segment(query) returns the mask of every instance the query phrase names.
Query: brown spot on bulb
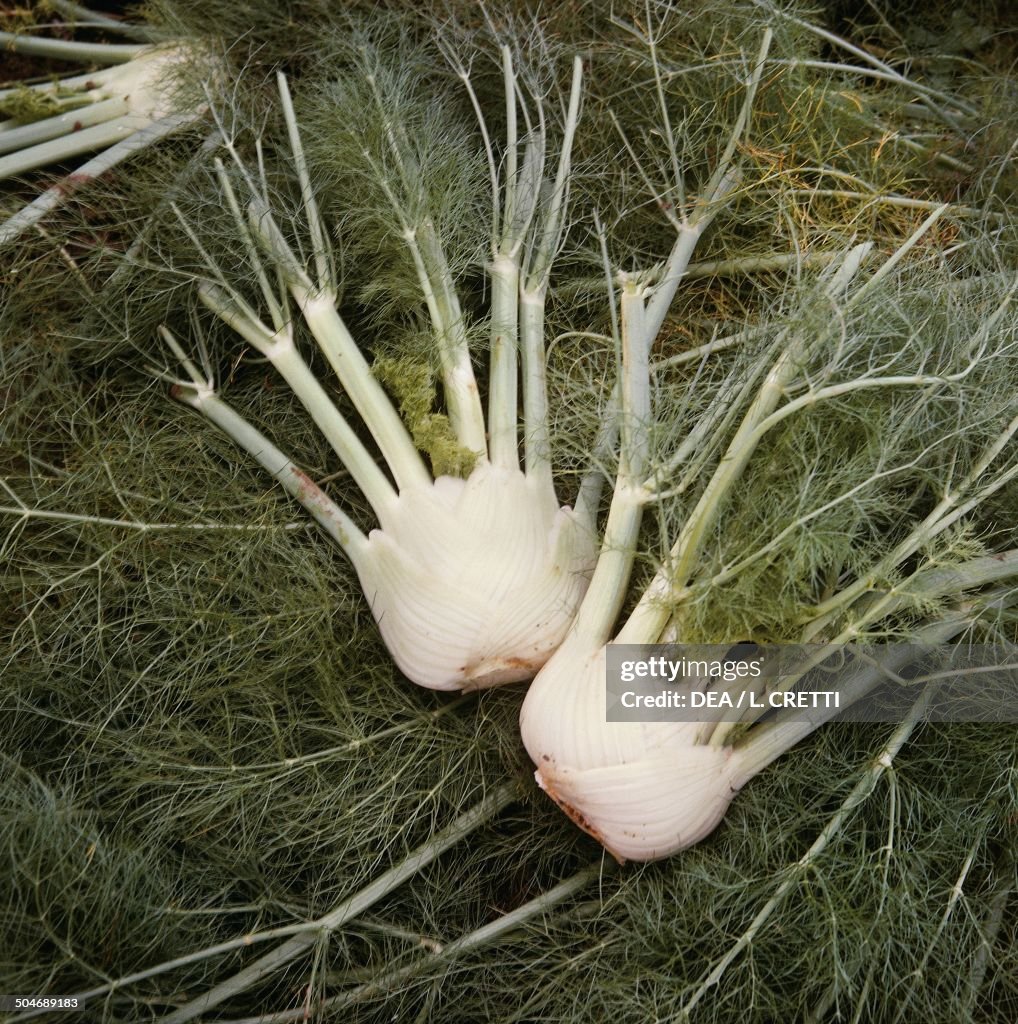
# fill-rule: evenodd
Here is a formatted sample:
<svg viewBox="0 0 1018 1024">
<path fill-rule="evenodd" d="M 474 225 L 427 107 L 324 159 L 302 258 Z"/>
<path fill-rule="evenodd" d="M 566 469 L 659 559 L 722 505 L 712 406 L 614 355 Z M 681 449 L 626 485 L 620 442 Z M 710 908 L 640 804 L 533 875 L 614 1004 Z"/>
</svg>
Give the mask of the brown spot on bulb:
<svg viewBox="0 0 1018 1024">
<path fill-rule="evenodd" d="M 583 813 L 557 794 L 552 784 L 542 773 L 540 767 L 535 773 L 536 781 L 540 787 L 570 819 L 575 824 L 582 830 L 599 842 L 606 850 L 620 865 L 624 865 L 626 860 L 613 851 L 601 833 L 586 817 Z"/>
</svg>

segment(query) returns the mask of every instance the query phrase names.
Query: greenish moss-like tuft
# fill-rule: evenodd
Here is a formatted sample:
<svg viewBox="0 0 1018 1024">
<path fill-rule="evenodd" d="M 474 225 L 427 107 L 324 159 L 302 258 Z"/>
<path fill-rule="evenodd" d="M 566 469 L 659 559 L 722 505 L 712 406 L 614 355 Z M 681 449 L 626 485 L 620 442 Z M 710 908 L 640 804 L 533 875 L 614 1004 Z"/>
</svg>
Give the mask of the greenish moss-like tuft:
<svg viewBox="0 0 1018 1024">
<path fill-rule="evenodd" d="M 9 96 L 0 101 L 0 115 L 14 120 L 22 124 L 27 124 L 46 119 L 62 112 L 62 106 L 54 95 L 18 85 Z"/>
<path fill-rule="evenodd" d="M 400 410 L 411 432 L 415 445 L 429 456 L 435 476 L 448 475 L 468 478 L 476 463 L 477 454 L 461 444 L 455 434 L 447 415 L 433 411 L 436 394 L 433 371 L 427 364 L 408 358 L 395 358 L 381 357 L 374 362 L 373 371 L 399 402 Z"/>
</svg>

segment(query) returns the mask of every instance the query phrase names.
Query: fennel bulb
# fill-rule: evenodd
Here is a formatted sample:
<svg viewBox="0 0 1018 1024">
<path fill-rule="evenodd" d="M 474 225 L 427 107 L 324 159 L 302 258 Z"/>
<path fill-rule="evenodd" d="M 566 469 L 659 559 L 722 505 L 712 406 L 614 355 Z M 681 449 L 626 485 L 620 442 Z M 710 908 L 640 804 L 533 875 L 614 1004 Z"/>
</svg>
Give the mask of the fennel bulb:
<svg viewBox="0 0 1018 1024">
<path fill-rule="evenodd" d="M 677 538 L 614 640 L 626 644 L 736 641 L 740 635 L 711 635 L 728 591 L 763 573 L 741 628 L 752 638 L 837 644 L 888 634 L 930 644 L 946 642 L 1013 595 L 986 589 L 1018 574 L 1015 552 L 989 554 L 968 539 L 963 525 L 994 495 L 1017 478 L 1015 393 L 1004 383 L 1018 343 L 1012 305 L 1018 281 L 1003 289 L 992 279 L 984 302 L 938 317 L 929 307 L 930 285 L 923 300 L 907 300 L 909 280 L 893 268 L 945 211 L 941 207 L 861 285 L 853 286 L 869 246 L 850 249 L 813 298 L 830 312 L 785 327 L 718 390 L 716 416 L 694 426 L 681 457 L 665 454 L 656 473 L 632 456 L 628 480 L 621 470 L 611 513 L 634 537 L 641 503 L 664 506 L 681 495 Z M 836 711 L 805 721 L 781 714 L 772 722 L 607 722 L 605 656 L 633 558 L 607 542 L 570 636 L 533 682 L 521 711 L 521 732 L 542 789 L 578 824 L 621 860 L 653 861 L 703 840 L 717 827 L 738 789 Z M 843 531 L 838 562 L 806 564 L 798 581 L 792 569 L 814 530 L 821 537 L 830 524 Z M 770 434 L 800 429 L 782 442 L 801 453 L 802 478 L 784 494 L 775 494 L 770 467 L 783 456 Z M 899 518 L 893 539 L 860 547 L 874 515 L 883 515 L 892 507 Z M 961 323 L 974 314 L 976 324 L 967 338 L 936 335 L 937 323 Z M 878 669 L 850 678 L 853 701 L 881 680 Z M 683 476 L 683 463 L 698 450 L 714 468 L 709 474 Z M 842 430 L 859 450 L 829 450 L 817 440 Z M 924 474 L 947 473 L 943 492 L 922 497 Z M 768 535 L 739 524 L 771 505 Z M 878 416 L 873 443 L 859 447 L 856 424 Z M 901 512 L 902 489 L 912 478 L 914 508 Z M 817 600 L 817 579 L 834 581 Z M 627 332 L 624 292 L 622 330 Z M 782 678 L 775 690 L 794 685 Z"/>
<path fill-rule="evenodd" d="M 34 169 L 115 144 L 174 112 L 167 80 L 174 70 L 190 59 L 189 48 L 182 46 L 129 47 L 137 52 L 127 62 L 93 73 L 39 86 L 0 91 L 0 108 L 14 114 L 0 126 L 0 179 L 14 177 Z M 36 111 L 50 114 L 21 123 L 21 117 Z"/>
<path fill-rule="evenodd" d="M 199 369 L 168 330 L 161 332 L 189 375 L 175 380 L 171 394 L 220 425 L 313 514 L 351 559 L 386 644 L 404 675 L 423 686 L 443 690 L 469 689 L 530 679 L 562 640 L 583 594 L 595 556 L 596 486 L 587 486 L 575 511 L 558 500 L 552 479 L 544 363 L 544 304 L 550 270 L 562 233 L 571 144 L 579 112 L 581 70 L 576 61 L 558 163 L 550 183 L 543 180 L 547 127 L 521 141 L 515 131 L 519 84 L 508 48 L 502 52 L 509 131 L 502 168 L 484 129 L 493 195 L 490 278 L 492 294 L 489 406 L 485 422 L 456 286 L 427 205 L 417 193 L 419 170 L 386 95 L 384 69 L 365 69 L 368 96 L 386 126 L 385 155 L 398 168 L 399 184 L 382 179 L 413 262 L 432 326 L 447 415 L 431 412 L 432 398 L 404 379 L 417 368 L 396 363 L 392 390 L 401 392 L 404 423 L 338 312 L 331 252 L 286 80 L 279 75 L 280 95 L 311 242 L 311 259 L 300 259 L 274 217 L 259 144 L 259 174 L 251 174 L 231 141 L 226 142 L 248 198 L 246 211 L 224 164 L 217 162 L 218 184 L 272 323 L 267 324 L 206 250 L 191 223 L 181 219 L 208 272 L 198 291 L 203 304 L 274 365 L 309 412 L 370 504 L 379 526 L 366 534 L 268 439 L 249 425 L 218 396 L 208 364 Z M 290 303 L 300 314 L 381 453 L 387 474 L 314 376 L 295 345 Z M 521 357 L 523 422 L 518 422 L 517 399 Z M 418 451 L 423 446 L 431 457 L 431 471 Z M 518 456 L 522 435 L 526 467 Z"/>
<path fill-rule="evenodd" d="M 753 773 L 751 767 L 733 749 L 696 744 L 699 723 L 605 723 L 606 647 L 574 631 L 537 676 L 523 705 L 520 723 L 524 744 L 537 767 L 535 778 L 540 787 L 575 824 L 599 841 L 616 859 L 642 861 L 662 857 L 700 841 L 718 826 L 735 794 Z"/>
<path fill-rule="evenodd" d="M 371 531 L 363 547 L 350 553 L 387 647 L 403 673 L 423 685 L 439 689 L 486 686 L 531 679 L 562 640 L 584 592 L 594 547 L 592 535 L 570 507 L 559 507 L 552 490 L 516 468 L 482 463 L 466 478 L 439 475 L 433 483 L 403 491 L 385 517 L 383 528 Z"/>
<path fill-rule="evenodd" d="M 205 115 L 204 103 L 188 107 L 175 94 L 174 76 L 189 65 L 207 65 L 210 59 L 191 44 L 179 42 L 97 44 L 0 32 L 0 44 L 18 52 L 81 63 L 105 65 L 99 70 L 30 85 L 21 84 L 0 91 L 0 181 L 90 153 L 99 152 L 0 224 L 0 243 L 9 242 L 58 206 L 66 195 L 147 146 Z M 102 26 L 104 31 L 149 39 L 152 34 L 145 28 L 127 25 L 74 6 L 77 13 L 86 18 L 85 24 Z"/>
</svg>

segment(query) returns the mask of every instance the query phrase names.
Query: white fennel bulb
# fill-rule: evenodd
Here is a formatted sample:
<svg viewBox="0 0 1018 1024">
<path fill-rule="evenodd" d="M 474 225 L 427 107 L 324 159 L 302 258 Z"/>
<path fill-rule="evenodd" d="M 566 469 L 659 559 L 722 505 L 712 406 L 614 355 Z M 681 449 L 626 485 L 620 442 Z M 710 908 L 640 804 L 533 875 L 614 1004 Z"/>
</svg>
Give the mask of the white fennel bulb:
<svg viewBox="0 0 1018 1024">
<path fill-rule="evenodd" d="M 100 65 L 100 69 L 29 84 L 22 83 L 0 90 L 0 180 L 16 177 L 40 168 L 65 163 L 81 155 L 94 154 L 64 175 L 62 179 L 0 221 L 0 246 L 12 241 L 60 205 L 68 195 L 135 154 L 206 114 L 206 102 L 185 99 L 179 87 L 183 73 L 203 76 L 214 81 L 220 74 L 211 51 L 192 43 L 176 42 L 144 43 L 105 43 L 45 38 L 29 34 L 0 32 L 0 46 L 14 51 L 77 64 Z M 146 28 L 99 16 L 105 32 L 150 40 L 154 35 Z"/>
<path fill-rule="evenodd" d="M 581 828 L 599 841 L 618 861 L 643 861 L 661 858 L 701 841 L 718 826 L 735 794 L 748 778 L 744 757 L 731 748 L 716 748 L 694 742 L 701 724 L 688 722 L 605 722 L 606 649 L 573 634 L 547 663 L 529 690 L 521 715 L 521 733 L 527 750 L 536 767 L 535 778 L 541 789 Z"/>
<path fill-rule="evenodd" d="M 149 46 L 124 46 L 131 59 L 88 75 L 81 75 L 40 85 L 0 91 L 0 109 L 11 115 L 8 121 L 0 121 L 0 179 L 9 178 L 86 153 L 113 146 L 181 112 L 173 126 L 200 115 L 200 110 L 178 112 L 174 99 L 173 74 L 195 62 L 197 55 L 192 48 L 179 43 Z"/>
<path fill-rule="evenodd" d="M 594 535 L 569 507 L 558 507 L 553 490 L 515 468 L 500 467 L 484 462 L 465 479 L 441 475 L 433 483 L 403 491 L 385 518 L 385 528 L 372 531 L 354 561 L 366 597 L 389 651 L 402 671 L 423 685 L 438 689 L 474 688 L 531 679 L 561 642 L 586 588 L 590 566 L 596 555 Z"/>
<path fill-rule="evenodd" d="M 681 472 L 681 460 L 664 456 L 666 472 L 649 470 L 641 432 L 624 432 L 622 466 L 598 563 L 570 634 L 530 687 L 521 714 L 521 733 L 541 787 L 573 820 L 620 860 L 646 861 L 668 856 L 702 840 L 718 826 L 734 796 L 751 778 L 838 711 L 832 706 L 806 715 L 785 711 L 760 720 L 810 669 L 844 644 L 887 630 L 917 645 L 942 644 L 1015 599 L 1013 582 L 996 592 L 988 586 L 1018 575 L 1016 553 L 977 554 L 958 537 L 967 517 L 1018 477 L 1014 439 L 1018 432 L 1013 393 L 999 387 L 1000 373 L 1013 363 L 1015 320 L 1010 312 L 1018 282 L 983 304 L 968 337 L 935 338 L 931 305 L 950 293 L 919 271 L 916 313 L 905 305 L 908 281 L 893 269 L 945 211 L 942 206 L 861 284 L 855 285 L 870 247 L 856 246 L 831 265 L 819 288 L 803 289 L 802 300 L 826 314 L 802 326 L 776 324 L 773 335 L 722 385 L 716 419 L 695 425 L 683 444 L 687 453 L 709 451 L 713 468 L 694 483 L 673 543 L 622 626 L 614 631 L 633 562 L 641 505 L 665 501 Z M 752 687 L 753 701 L 731 705 L 745 710 L 703 721 L 608 721 L 607 642 L 635 645 L 701 641 L 697 604 L 719 609 L 726 587 L 744 572 L 793 560 L 808 528 L 822 526 L 824 514 L 850 505 L 863 532 L 880 500 L 901 502 L 901 484 L 948 450 L 955 478 L 938 496 L 922 495 L 900 520 L 895 542 L 870 548 L 869 562 L 825 576 L 820 566 L 801 577 L 773 578 L 773 591 L 759 590 L 760 603 L 787 601 L 786 639 L 822 645 L 814 661 L 774 679 L 732 684 L 741 695 Z M 806 468 L 790 497 L 773 495 L 777 515 L 767 534 L 738 535 L 738 512 L 729 508 L 748 478 L 757 489 L 744 499 L 751 507 L 767 500 L 770 474 L 753 474 L 755 458 L 774 460 L 774 449 L 758 452 L 773 427 L 794 428 L 799 417 L 805 419 L 796 449 Z M 848 454 L 823 450 L 811 432 L 815 407 L 823 405 L 827 427 L 882 413 L 890 424 L 879 449 Z M 897 663 L 861 658 L 857 666 L 834 676 L 844 708 L 908 664 L 908 644 L 886 648 Z M 638 291 L 624 287 L 621 298 L 623 351 L 645 351 L 644 304 Z M 901 303 L 882 325 L 882 281 Z M 939 413 L 965 409 L 967 432 Z M 678 680 L 724 693 L 721 680 Z M 915 426 L 918 403 L 928 416 Z M 800 585 L 804 598 L 784 596 Z M 902 330 L 897 316 L 912 317 Z"/>
<path fill-rule="evenodd" d="M 414 382 L 415 366 L 396 359 L 370 366 L 338 312 L 332 257 L 285 78 L 278 81 L 310 242 L 310 257 L 298 256 L 275 220 L 261 162 L 257 175 L 249 171 L 231 141 L 226 141 L 248 201 L 246 213 L 233 179 L 217 161 L 219 187 L 269 315 L 267 323 L 202 244 L 189 218 L 179 217 L 208 270 L 198 289 L 202 303 L 272 364 L 311 415 L 372 508 L 378 528 L 362 531 L 275 444 L 245 421 L 218 396 L 208 364 L 199 369 L 165 328 L 162 335 L 187 370 L 187 380 L 174 379 L 173 396 L 208 416 L 235 439 L 313 514 L 351 559 L 383 639 L 403 674 L 422 686 L 442 690 L 473 689 L 531 678 L 564 638 L 582 597 L 596 556 L 597 472 L 589 471 L 574 510 L 557 499 L 552 476 L 545 376 L 544 305 L 550 270 L 562 236 L 571 143 L 579 112 L 581 69 L 576 61 L 558 162 L 551 181 L 542 180 L 548 143 L 546 120 L 523 141 L 514 134 L 520 91 L 508 49 L 503 51 L 509 131 L 503 162 L 482 130 L 494 196 L 489 277 L 491 289 L 490 368 L 487 417 L 483 411 L 455 282 L 422 191 L 413 153 L 384 95 L 384 76 L 376 66 L 366 70 L 365 80 L 375 93 L 391 159 L 402 184 L 382 183 L 413 261 L 432 326 L 446 415 L 433 411 L 429 372 Z M 384 470 L 312 373 L 294 343 L 291 303 L 304 320 L 384 460 Z M 383 380 L 399 400 L 403 419 L 382 385 Z M 429 469 L 418 448 L 428 450 L 433 466 Z M 473 100 L 469 75 L 459 69 Z"/>
<path fill-rule="evenodd" d="M 104 77 L 94 84 L 96 99 L 122 99 L 131 115 L 151 121 L 164 117 L 172 112 L 173 74 L 193 60 L 195 55 L 191 47 L 180 44 L 164 44 L 146 48 L 130 61 L 101 73 Z"/>
</svg>

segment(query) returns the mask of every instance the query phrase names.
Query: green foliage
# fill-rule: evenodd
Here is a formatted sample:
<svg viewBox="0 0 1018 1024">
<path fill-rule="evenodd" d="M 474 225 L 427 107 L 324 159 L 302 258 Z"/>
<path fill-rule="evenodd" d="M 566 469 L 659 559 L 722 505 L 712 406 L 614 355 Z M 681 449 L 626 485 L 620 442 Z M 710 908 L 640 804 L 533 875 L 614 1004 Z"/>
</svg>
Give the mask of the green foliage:
<svg viewBox="0 0 1018 1024">
<path fill-rule="evenodd" d="M 486 174 L 474 118 L 462 90 L 453 91 L 435 48 L 417 43 L 399 27 L 383 20 L 381 27 L 348 32 L 331 40 L 335 52 L 314 78 L 304 81 L 298 101 L 298 115 L 319 182 L 323 213 L 334 227 L 349 276 L 348 286 L 369 309 L 376 325 L 397 320 L 424 305 L 416 270 L 404 237 L 407 232 L 439 239 L 453 275 L 458 279 L 478 268 L 485 258 L 489 204 Z"/>
<path fill-rule="evenodd" d="M 29 123 L 49 117 L 63 111 L 61 105 L 53 95 L 32 90 L 24 86 L 18 86 L 12 93 L 0 100 L 0 115 L 14 120 L 20 123 Z"/>
<path fill-rule="evenodd" d="M 477 455 L 460 445 L 446 415 L 433 412 L 436 396 L 434 374 L 430 367 L 409 358 L 397 359 L 381 357 L 375 360 L 372 369 L 376 376 L 391 392 L 399 403 L 400 411 L 412 434 L 415 445 L 429 456 L 435 476 L 450 475 L 467 478 L 476 464 Z"/>
<path fill-rule="evenodd" d="M 683 411 L 682 420 L 669 429 L 666 412 L 655 426 L 662 487 L 682 491 L 660 505 L 662 532 L 674 540 L 720 458 L 729 434 L 712 434 L 679 466 L 667 458 L 682 441 L 682 424 L 730 410 L 742 416 L 749 398 L 733 390 L 733 384 L 761 375 L 776 357 L 778 332 L 818 341 L 810 344 L 786 397 L 803 403 L 799 411 L 779 422 L 763 439 L 717 522 L 687 597 L 678 602 L 689 642 L 724 642 L 733 637 L 794 642 L 811 609 L 838 580 L 868 578 L 886 551 L 915 529 L 946 492 L 946 481 L 961 481 L 1015 412 L 1014 352 L 1018 337 L 1014 317 L 1009 315 L 986 336 L 980 324 L 1012 285 L 989 279 L 960 291 L 949 270 L 929 260 L 903 273 L 857 308 L 842 310 L 807 280 L 793 287 L 752 339 L 711 360 L 711 365 L 686 364 L 675 375 L 659 374 L 658 407 Z M 998 526 L 979 511 L 963 533 L 948 531 L 926 545 L 921 556 L 931 564 L 957 564 L 976 555 Z M 821 391 L 880 378 L 899 380 L 896 386 L 864 387 L 823 398 Z M 895 577 L 877 575 L 873 589 L 892 586 Z M 1014 463 L 1006 448 L 999 469 Z M 929 383 L 908 385 L 917 374 Z M 883 623 L 883 636 L 896 627 Z"/>
<path fill-rule="evenodd" d="M 163 320 L 188 338 L 202 332 L 230 399 L 349 507 L 351 498 L 329 450 L 268 372 L 194 305 L 194 276 L 205 273 L 168 200 L 241 288 L 253 285 L 197 136 L 186 136 L 92 191 L 42 235 L 0 255 L 0 717 L 0 991 L 64 994 L 86 990 L 251 933 L 309 922 L 368 884 L 508 779 L 523 797 L 357 918 L 204 1017 L 228 1021 L 347 995 L 344 1006 L 311 1009 L 310 1020 L 681 1021 L 684 1006 L 787 878 L 793 885 L 748 949 L 733 957 L 687 1018 L 696 1023 L 826 1020 L 1012 1022 L 1018 1001 L 1014 879 L 1018 757 L 1013 727 L 923 726 L 806 873 L 795 868 L 888 740 L 882 725 L 823 729 L 746 787 L 715 836 L 671 861 L 612 872 L 485 946 L 435 953 L 516 911 L 601 855 L 533 785 L 517 734 L 518 688 L 451 700 L 412 687 L 393 671 L 350 566 L 222 435 L 167 398 L 140 366 L 166 363 L 153 334 Z M 760 4 L 649 6 L 692 194 L 738 110 L 740 84 L 763 21 L 774 21 L 776 60 L 841 60 L 840 70 L 777 63 L 759 91 L 738 204 L 714 228 L 703 258 L 753 260 L 776 253 L 804 257 L 801 268 L 712 275 L 683 284 L 656 360 L 754 326 L 760 333 L 708 358 L 656 370 L 652 449 L 658 466 L 764 357 L 783 325 L 817 336 L 842 312 L 819 298 L 812 256 L 867 237 L 889 252 L 926 213 L 879 198 L 986 203 L 981 215 L 948 214 L 900 277 L 856 310 L 805 361 L 794 395 L 875 372 L 953 375 L 965 367 L 971 333 L 1013 281 L 1014 226 L 997 216 L 1013 190 L 1011 64 L 999 58 L 991 78 L 969 63 L 936 83 L 982 105 L 967 134 L 917 115 L 907 89 L 865 77 L 861 65 Z M 339 39 L 337 4 L 175 4 L 161 5 L 168 25 L 221 34 L 248 74 L 221 107 L 232 140 L 249 159 L 260 136 L 283 229 L 298 247 L 303 237 L 292 170 L 263 79 L 278 60 L 302 74 L 297 100 L 336 253 L 345 311 L 437 471 L 470 472 L 433 397 L 433 355 L 419 330 L 423 300 L 373 163 L 381 163 L 411 221 L 433 215 L 474 322 L 482 323 L 486 297 L 469 289 L 486 254 L 487 185 L 472 113 L 435 49 L 417 45 L 436 25 L 404 16 Z M 803 411 L 769 433 L 706 546 L 687 620 L 699 638 L 788 637 L 836 581 L 863 575 L 974 459 L 1015 401 L 1012 321 L 964 379 L 944 388 L 859 391 Z M 613 110 L 654 183 L 667 174 L 647 49 L 594 2 L 534 7 L 557 49 L 581 48 L 590 60 L 570 233 L 553 277 L 549 335 L 558 471 L 578 476 L 610 393 L 615 353 L 590 208 L 602 210 L 611 260 L 627 269 L 662 258 L 673 239 L 608 114 Z M 82 1020 L 149 1022 L 233 975 L 282 938 L 169 967 L 91 1002 Z M 1014 483 L 916 556 L 911 567 L 957 563 L 1016 543 Z M 665 500 L 640 553 L 645 567 L 670 545 L 721 450 L 703 449 L 688 491 Z M 399 110 L 419 175 L 403 181 L 385 150 L 380 111 Z M 491 53 L 473 3 L 446 38 Z M 365 38 L 385 57 L 381 104 L 363 81 Z M 884 630 L 893 634 L 948 599 L 915 597 Z M 481 98 L 498 97 L 498 67 L 477 59 Z M 646 31 L 647 5 L 611 8 Z M 712 577 L 754 554 L 759 556 L 722 587 Z M 551 97 L 569 67 L 544 69 Z M 498 30 L 532 24 L 493 13 Z M 762 554 L 783 523 L 803 522 Z M 996 624 L 1014 636 L 1014 612 Z"/>
</svg>

